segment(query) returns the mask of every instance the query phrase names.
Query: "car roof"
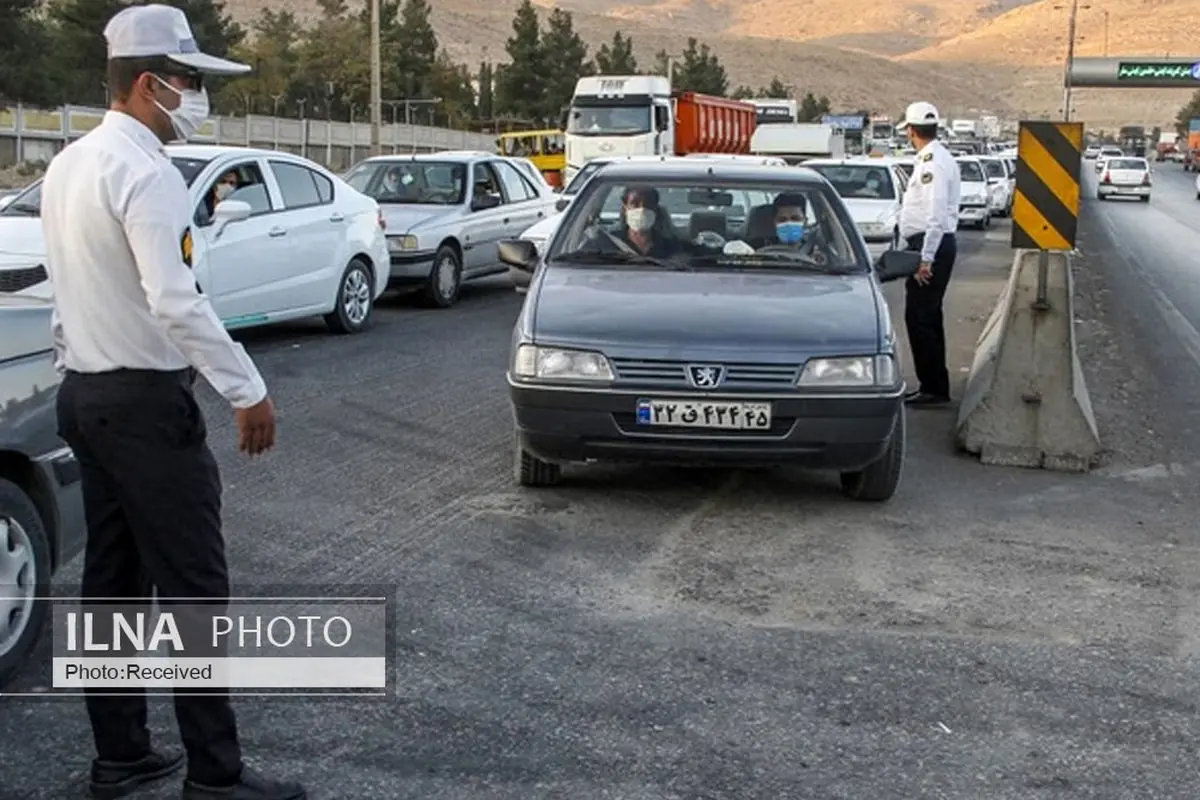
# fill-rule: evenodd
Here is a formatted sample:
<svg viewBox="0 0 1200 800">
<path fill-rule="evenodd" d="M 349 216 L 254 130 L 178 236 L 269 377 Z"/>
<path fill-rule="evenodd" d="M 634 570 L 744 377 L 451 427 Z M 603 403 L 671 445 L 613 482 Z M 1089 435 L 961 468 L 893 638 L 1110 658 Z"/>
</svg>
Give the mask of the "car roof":
<svg viewBox="0 0 1200 800">
<path fill-rule="evenodd" d="M 275 150 L 240 146 L 192 144 L 167 144 L 165 148 L 169 156 L 193 159 L 210 160 L 226 155 L 279 156 L 290 156 L 294 158 L 300 158 L 294 154 Z"/>
<path fill-rule="evenodd" d="M 398 163 L 460 161 L 464 163 L 480 159 L 501 159 L 505 157 L 480 151 L 440 151 L 431 153 L 389 154 L 373 156 L 363 160 L 359 164 L 376 163 Z"/>
<path fill-rule="evenodd" d="M 755 164 L 734 161 L 679 158 L 673 161 L 665 161 L 658 163 L 630 163 L 614 162 L 597 174 L 596 179 L 635 179 L 640 183 L 652 183 L 656 180 L 685 179 L 691 177 L 709 177 L 724 181 L 749 181 L 792 182 L 819 186 L 825 184 L 825 180 L 815 171 L 802 169 L 781 170 L 778 166 Z"/>
</svg>

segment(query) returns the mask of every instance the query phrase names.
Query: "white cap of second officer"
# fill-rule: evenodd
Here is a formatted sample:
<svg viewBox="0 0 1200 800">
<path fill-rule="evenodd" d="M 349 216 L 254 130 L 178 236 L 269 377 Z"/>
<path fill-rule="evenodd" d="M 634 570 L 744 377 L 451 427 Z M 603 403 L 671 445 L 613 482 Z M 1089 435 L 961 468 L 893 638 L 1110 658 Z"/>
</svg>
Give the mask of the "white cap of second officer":
<svg viewBox="0 0 1200 800">
<path fill-rule="evenodd" d="M 942 125 L 937 107 L 927 102 L 915 102 L 908 106 L 905 113 L 905 118 L 899 127 L 933 125 Z"/>
<path fill-rule="evenodd" d="M 161 3 L 128 7 L 114 15 L 103 32 L 108 44 L 108 58 L 144 58 L 162 56 L 184 67 L 198 72 L 219 75 L 240 75 L 252 71 L 250 66 L 203 53 L 199 49 L 186 16 L 182 10 Z"/>
</svg>

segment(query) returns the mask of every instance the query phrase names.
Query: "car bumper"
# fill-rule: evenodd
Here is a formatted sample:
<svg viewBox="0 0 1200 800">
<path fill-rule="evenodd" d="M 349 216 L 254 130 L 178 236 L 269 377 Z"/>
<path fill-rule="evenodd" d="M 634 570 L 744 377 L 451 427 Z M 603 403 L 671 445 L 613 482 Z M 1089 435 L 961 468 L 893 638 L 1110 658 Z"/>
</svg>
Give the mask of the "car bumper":
<svg viewBox="0 0 1200 800">
<path fill-rule="evenodd" d="M 542 460 L 558 463 L 595 461 L 612 462 L 756 466 L 787 465 L 844 471 L 858 470 L 878 460 L 884 453 L 903 403 L 904 385 L 873 395 L 761 395 L 715 394 L 699 397 L 685 393 L 626 389 L 620 390 L 535 386 L 508 378 L 515 420 L 524 448 Z M 774 420 L 771 430 L 750 432 L 677 428 L 655 429 L 636 423 L 637 401 L 646 397 L 771 402 Z"/>
<path fill-rule="evenodd" d="M 390 255 L 390 265 L 389 286 L 399 286 L 425 283 L 431 276 L 434 264 L 435 253 L 431 251 Z"/>
<path fill-rule="evenodd" d="M 969 223 L 980 222 L 986 219 L 990 214 L 989 208 L 985 206 L 962 206 L 959 210 L 959 221 Z"/>
<path fill-rule="evenodd" d="M 53 526 L 56 538 L 55 547 L 55 565 L 60 566 L 72 560 L 84 547 L 86 540 L 86 529 L 79 464 L 70 448 L 65 446 L 32 460 L 37 474 L 37 482 L 51 500 L 49 507 L 54 515 Z"/>
<path fill-rule="evenodd" d="M 1149 196 L 1151 192 L 1151 187 L 1138 185 L 1132 186 L 1128 186 L 1105 184 L 1100 184 L 1097 189 L 1098 196 L 1119 196 L 1138 197 Z"/>
</svg>

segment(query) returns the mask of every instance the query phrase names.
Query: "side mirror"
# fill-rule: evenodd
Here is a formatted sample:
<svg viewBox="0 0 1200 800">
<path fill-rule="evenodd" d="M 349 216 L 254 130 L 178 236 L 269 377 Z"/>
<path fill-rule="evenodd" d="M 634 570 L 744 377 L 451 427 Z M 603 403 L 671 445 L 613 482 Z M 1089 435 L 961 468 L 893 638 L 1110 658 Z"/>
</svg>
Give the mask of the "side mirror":
<svg viewBox="0 0 1200 800">
<path fill-rule="evenodd" d="M 501 262 L 520 271 L 530 273 L 535 271 L 539 259 L 535 243 L 524 240 L 506 240 L 500 242 L 498 247 L 499 257 Z"/>
<path fill-rule="evenodd" d="M 915 274 L 921 263 L 920 253 L 915 251 L 889 249 L 882 253 L 875 265 L 876 274 L 881 283 L 889 282 L 910 277 Z"/>
<path fill-rule="evenodd" d="M 501 203 L 501 199 L 497 195 L 491 194 L 475 194 L 472 199 L 470 207 L 472 211 L 477 211 L 486 210 L 498 207 Z"/>
<path fill-rule="evenodd" d="M 247 202 L 229 199 L 218 203 L 214 210 L 213 221 L 215 226 L 214 233 L 214 238 L 221 236 L 224 230 L 229 224 L 247 219 L 252 215 L 252 208 Z"/>
<path fill-rule="evenodd" d="M 566 197 L 557 199 L 555 206 L 556 211 L 561 212 L 565 210 L 570 204 L 570 199 Z"/>
</svg>

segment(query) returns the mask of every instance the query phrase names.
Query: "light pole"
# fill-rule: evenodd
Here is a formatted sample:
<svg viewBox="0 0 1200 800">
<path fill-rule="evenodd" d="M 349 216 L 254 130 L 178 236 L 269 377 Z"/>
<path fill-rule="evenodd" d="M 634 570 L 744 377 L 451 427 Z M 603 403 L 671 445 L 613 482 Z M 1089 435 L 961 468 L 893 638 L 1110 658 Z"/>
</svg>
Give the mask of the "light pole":
<svg viewBox="0 0 1200 800">
<path fill-rule="evenodd" d="M 1072 0 L 1069 13 L 1067 53 L 1064 68 L 1063 119 L 1069 122 L 1071 118 L 1071 104 L 1072 84 L 1071 74 L 1074 66 L 1077 23 L 1078 12 L 1080 8 L 1089 9 L 1090 5 L 1079 6 L 1079 0 Z M 1064 6 L 1058 5 L 1055 9 L 1060 9 Z"/>
<path fill-rule="evenodd" d="M 371 68 L 371 86 L 370 99 L 371 121 L 371 145 L 370 152 L 372 156 L 382 155 L 381 133 L 382 117 L 381 83 L 381 15 L 380 0 L 371 0 L 371 44 L 370 48 Z"/>
</svg>

